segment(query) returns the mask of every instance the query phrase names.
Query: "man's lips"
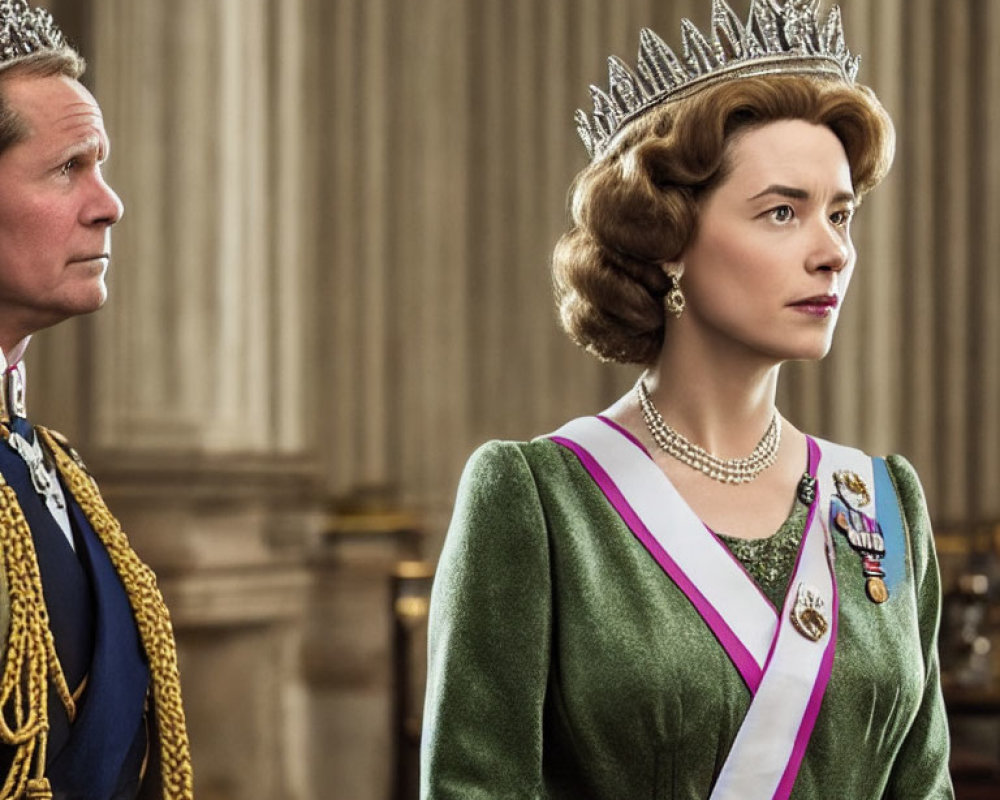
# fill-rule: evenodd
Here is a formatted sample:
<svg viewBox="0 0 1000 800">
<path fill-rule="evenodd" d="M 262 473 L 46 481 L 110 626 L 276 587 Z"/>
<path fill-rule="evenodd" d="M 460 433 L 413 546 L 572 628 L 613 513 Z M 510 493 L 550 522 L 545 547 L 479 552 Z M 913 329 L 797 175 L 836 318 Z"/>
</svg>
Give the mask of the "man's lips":
<svg viewBox="0 0 1000 800">
<path fill-rule="evenodd" d="M 100 260 L 109 260 L 110 254 L 106 252 L 101 252 L 99 253 L 87 254 L 71 258 L 69 263 L 79 263 Z"/>
</svg>

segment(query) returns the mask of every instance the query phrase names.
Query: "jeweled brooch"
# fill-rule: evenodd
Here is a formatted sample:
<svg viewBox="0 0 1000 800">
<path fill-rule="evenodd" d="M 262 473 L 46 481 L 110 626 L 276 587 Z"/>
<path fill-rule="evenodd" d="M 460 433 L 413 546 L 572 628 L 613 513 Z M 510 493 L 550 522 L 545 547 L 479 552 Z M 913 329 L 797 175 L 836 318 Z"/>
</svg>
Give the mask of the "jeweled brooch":
<svg viewBox="0 0 1000 800">
<path fill-rule="evenodd" d="M 790 613 L 790 621 L 797 631 L 811 641 L 818 641 L 825 635 L 829 627 L 827 620 L 824 614 L 825 602 L 818 591 L 804 583 L 799 583 L 795 602 Z"/>
</svg>

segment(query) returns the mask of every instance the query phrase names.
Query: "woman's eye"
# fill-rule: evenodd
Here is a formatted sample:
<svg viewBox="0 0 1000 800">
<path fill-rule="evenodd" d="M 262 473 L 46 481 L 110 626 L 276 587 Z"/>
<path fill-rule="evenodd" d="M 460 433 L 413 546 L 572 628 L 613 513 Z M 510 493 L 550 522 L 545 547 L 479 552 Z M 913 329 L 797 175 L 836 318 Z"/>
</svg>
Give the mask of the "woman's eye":
<svg viewBox="0 0 1000 800">
<path fill-rule="evenodd" d="M 833 224 L 839 227 L 844 227 L 850 222 L 853 216 L 853 210 L 841 210 L 832 214 L 830 218 Z"/>
<path fill-rule="evenodd" d="M 791 206 L 787 205 L 783 205 L 772 209 L 769 213 L 774 221 L 783 223 L 791 220 L 794 216 L 794 212 Z"/>
</svg>

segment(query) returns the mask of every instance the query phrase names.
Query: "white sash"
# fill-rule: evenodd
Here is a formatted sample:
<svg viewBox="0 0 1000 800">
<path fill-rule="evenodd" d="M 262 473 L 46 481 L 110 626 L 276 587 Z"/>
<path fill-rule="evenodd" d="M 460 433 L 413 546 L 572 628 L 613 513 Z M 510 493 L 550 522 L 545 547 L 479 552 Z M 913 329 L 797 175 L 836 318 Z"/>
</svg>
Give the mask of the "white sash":
<svg viewBox="0 0 1000 800">
<path fill-rule="evenodd" d="M 784 800 L 790 794 L 829 679 L 836 644 L 838 598 L 832 563 L 832 544 L 825 517 L 833 490 L 833 471 L 850 469 L 873 487 L 871 459 L 859 451 L 819 441 L 818 496 L 811 507 L 798 558 L 780 616 L 728 549 L 708 530 L 637 441 L 603 418 L 589 417 L 572 420 L 549 437 L 573 451 L 631 530 L 687 597 L 723 646 L 754 697 L 711 795 L 711 800 Z M 795 629 L 790 616 L 802 585 L 821 597 L 828 631 L 816 642 Z"/>
</svg>

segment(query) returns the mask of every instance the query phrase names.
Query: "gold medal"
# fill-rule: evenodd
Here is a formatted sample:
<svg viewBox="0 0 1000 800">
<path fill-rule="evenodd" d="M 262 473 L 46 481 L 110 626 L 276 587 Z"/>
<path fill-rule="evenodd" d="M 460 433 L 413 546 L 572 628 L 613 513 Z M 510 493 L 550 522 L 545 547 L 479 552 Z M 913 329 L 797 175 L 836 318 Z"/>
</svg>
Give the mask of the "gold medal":
<svg viewBox="0 0 1000 800">
<path fill-rule="evenodd" d="M 857 500 L 857 507 L 863 507 L 871 504 L 871 495 L 867 485 L 863 479 L 854 472 L 845 470 L 836 472 L 833 477 L 837 488 L 843 496 L 845 492 L 854 496 Z"/>
<path fill-rule="evenodd" d="M 884 581 L 881 577 L 873 576 L 869 576 L 866 582 L 866 592 L 870 600 L 877 604 L 884 603 L 889 597 L 889 592 Z"/>
</svg>

